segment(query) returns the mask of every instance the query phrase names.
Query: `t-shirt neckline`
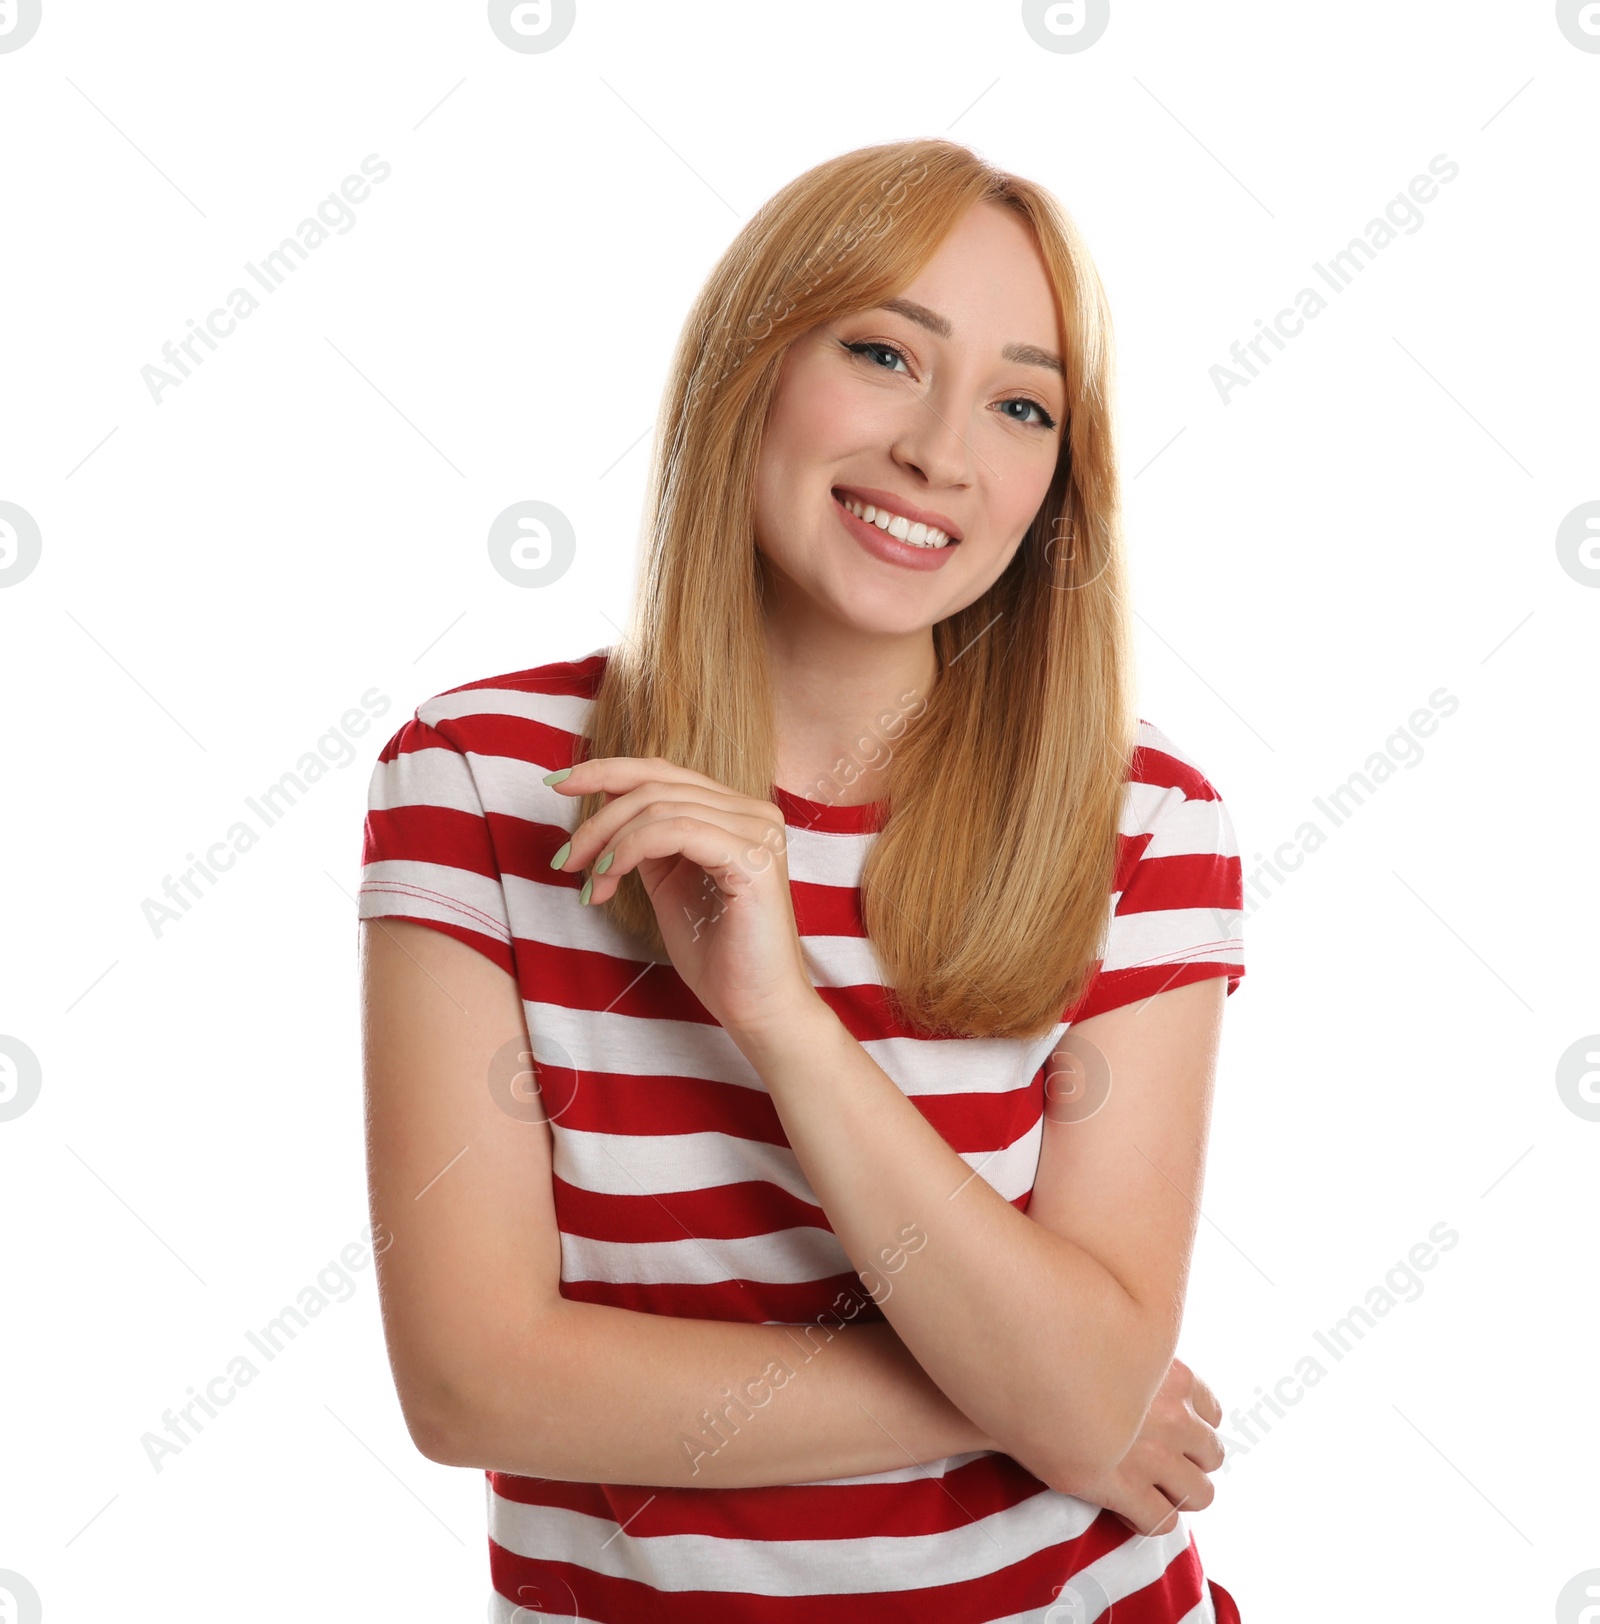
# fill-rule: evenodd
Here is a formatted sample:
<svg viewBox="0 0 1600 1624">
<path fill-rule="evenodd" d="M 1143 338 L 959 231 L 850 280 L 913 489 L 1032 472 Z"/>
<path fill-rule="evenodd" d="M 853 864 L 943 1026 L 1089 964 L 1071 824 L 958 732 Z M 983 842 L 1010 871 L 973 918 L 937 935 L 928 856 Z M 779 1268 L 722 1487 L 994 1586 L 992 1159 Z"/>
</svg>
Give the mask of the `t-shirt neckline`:
<svg viewBox="0 0 1600 1624">
<path fill-rule="evenodd" d="M 785 822 L 795 827 L 833 833 L 871 833 L 880 830 L 887 816 L 889 801 L 887 797 L 866 803 L 841 805 L 815 801 L 773 784 L 771 796 L 784 815 Z"/>
</svg>

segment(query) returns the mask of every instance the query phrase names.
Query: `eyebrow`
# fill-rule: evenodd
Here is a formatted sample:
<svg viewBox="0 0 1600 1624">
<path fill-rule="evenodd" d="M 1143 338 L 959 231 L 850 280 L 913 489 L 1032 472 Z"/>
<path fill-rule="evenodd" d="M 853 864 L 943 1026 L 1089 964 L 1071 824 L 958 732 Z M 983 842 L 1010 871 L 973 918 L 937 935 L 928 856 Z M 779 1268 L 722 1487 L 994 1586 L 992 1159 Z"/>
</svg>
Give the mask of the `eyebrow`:
<svg viewBox="0 0 1600 1624">
<path fill-rule="evenodd" d="M 895 297 L 885 301 L 879 307 L 899 314 L 931 331 L 941 338 L 950 338 L 955 330 L 948 318 L 910 299 Z M 1052 369 L 1064 378 L 1064 368 L 1060 356 L 1032 344 L 1010 343 L 1001 348 L 1002 359 Z"/>
</svg>

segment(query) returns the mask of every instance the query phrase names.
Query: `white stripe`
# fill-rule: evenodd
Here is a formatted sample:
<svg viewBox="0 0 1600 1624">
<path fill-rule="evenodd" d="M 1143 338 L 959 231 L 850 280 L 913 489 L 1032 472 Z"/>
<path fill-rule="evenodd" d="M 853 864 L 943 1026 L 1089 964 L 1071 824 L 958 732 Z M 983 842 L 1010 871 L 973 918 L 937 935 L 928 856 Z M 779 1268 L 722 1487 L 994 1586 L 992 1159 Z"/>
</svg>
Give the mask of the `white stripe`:
<svg viewBox="0 0 1600 1624">
<path fill-rule="evenodd" d="M 431 697 L 416 709 L 418 717 L 428 725 L 479 715 L 507 715 L 531 720 L 578 735 L 594 702 L 581 696 L 539 692 L 508 686 L 503 688 L 490 686 Z"/>
<path fill-rule="evenodd" d="M 1239 855 L 1235 832 L 1223 801 L 1186 798 L 1181 788 L 1129 781 L 1119 821 L 1119 831 L 1127 836 L 1152 835 L 1142 855 L 1145 859 L 1194 854 L 1227 858 Z"/>
<path fill-rule="evenodd" d="M 855 1272 L 848 1255 L 833 1233 L 816 1227 L 796 1227 L 748 1237 L 721 1238 L 697 1237 L 661 1242 L 632 1243 L 612 1242 L 564 1233 L 561 1238 L 562 1281 L 597 1281 L 606 1283 L 711 1285 L 739 1279 L 777 1284 L 799 1284 Z"/>
<path fill-rule="evenodd" d="M 1123 970 L 1141 966 L 1202 961 L 1242 963 L 1241 911 L 1212 908 L 1159 909 L 1116 916 L 1106 938 L 1103 960 L 1103 971 Z"/>
<path fill-rule="evenodd" d="M 746 1181 L 767 1181 L 798 1199 L 815 1201 L 792 1149 L 744 1139 L 716 1131 L 659 1136 L 607 1134 L 583 1131 L 559 1124 L 554 1137 L 553 1166 L 557 1178 L 595 1195 L 657 1196 L 715 1188 Z"/>
<path fill-rule="evenodd" d="M 563 1124 L 556 1115 L 553 1157 L 554 1173 L 565 1182 L 594 1195 L 660 1196 L 759 1181 L 769 1183 L 800 1200 L 820 1206 L 791 1148 L 712 1131 L 671 1135 L 630 1135 L 582 1131 Z M 1043 1125 L 1042 1117 L 1011 1145 L 999 1149 L 957 1153 L 974 1171 L 1008 1201 L 1015 1201 L 1030 1189 L 1037 1170 Z M 824 1278 L 838 1270 L 820 1268 L 808 1278 Z"/>
<path fill-rule="evenodd" d="M 629 1015 L 613 1010 L 592 1011 L 528 1000 L 526 1006 L 535 1060 L 592 1073 L 675 1076 L 764 1090 L 765 1084 L 722 1026 L 712 1023 Z M 864 1039 L 862 1047 L 908 1097 L 1009 1093 L 1026 1086 L 1059 1043 L 1067 1024 L 1059 1023 L 1048 1032 L 1032 1039 L 887 1037 Z"/>
<path fill-rule="evenodd" d="M 489 1534 L 504 1549 L 535 1559 L 552 1553 L 591 1572 L 649 1583 L 661 1591 L 704 1590 L 780 1597 L 831 1594 L 890 1594 L 989 1575 L 1084 1533 L 1099 1508 L 1045 1489 L 1015 1506 L 933 1534 L 832 1539 L 748 1540 L 692 1534 L 639 1537 L 618 1529 L 617 1522 L 555 1507 L 522 1504 L 490 1490 Z M 1114 1595 L 1126 1595 L 1159 1577 L 1174 1551 L 1181 1552 L 1189 1540 L 1186 1534 L 1131 1541 L 1096 1565 L 1099 1570 L 1125 1551 L 1116 1591 L 1102 1573 L 1101 1580 Z"/>
<path fill-rule="evenodd" d="M 1023 1088 L 1051 1054 L 1067 1029 L 1065 1023 L 1059 1023 L 1048 1032 L 1036 1038 L 1016 1039 L 974 1037 L 950 1039 L 899 1037 L 865 1040 L 861 1045 L 909 1097 L 975 1093 L 1000 1094 Z"/>
<path fill-rule="evenodd" d="M 542 781 L 546 773 L 555 770 L 560 763 L 547 767 L 542 764 L 511 757 L 464 750 L 463 754 L 470 763 L 481 794 L 485 810 L 510 817 L 557 826 L 569 832 L 576 827 L 582 796 L 564 793 Z"/>
<path fill-rule="evenodd" d="M 1109 1610 L 1118 1601 L 1156 1581 L 1187 1545 L 1187 1535 L 1180 1542 L 1172 1532 L 1156 1541 L 1147 1536 L 1132 1540 L 1072 1577 L 1085 1581 L 1075 1598 L 1071 1580 L 1064 1581 L 1056 1599 L 1048 1604 L 993 1620 L 991 1624 L 1093 1624 L 1112 1616 Z M 523 1597 L 520 1605 L 491 1591 L 489 1609 L 490 1624 L 528 1624 L 530 1614 L 553 1624 L 591 1624 L 587 1616 L 575 1611 L 555 1611 L 556 1606 L 576 1607 L 576 1600 L 561 1580 L 553 1580 Z M 1178 1624 L 1217 1624 L 1209 1587 L 1204 1580 L 1201 1599 Z M 965 1572 L 953 1573 L 940 1566 L 933 1568 L 943 1576 L 936 1583 L 949 1584 L 973 1577 Z M 511 1505 L 489 1490 L 491 1537 L 495 1537 L 495 1503 Z M 1105 1608 L 1094 1602 L 1092 1611 L 1086 1611 L 1082 1602 L 1103 1592 L 1109 1600 Z M 717 1546 L 757 1544 L 762 1553 L 769 1548 L 766 1542 L 716 1541 Z M 902 1473 L 885 1473 L 877 1481 L 900 1480 Z M 785 1590 L 776 1594 L 814 1594 L 815 1590 Z M 1061 1533 L 1061 1539 L 1077 1537 L 1080 1527 Z M 692 1579 L 681 1588 L 704 1589 L 704 1585 Z M 1128 1554 L 1140 1546 L 1150 1547 L 1133 1560 Z M 860 1585 L 853 1589 L 836 1589 L 834 1593 L 860 1594 Z M 916 1601 L 914 1588 L 903 1598 L 908 1604 Z M 930 1570 L 923 1569 L 916 1576 L 925 1580 Z M 768 1596 L 775 1593 L 769 1589 L 753 1592 Z M 612 1545 L 629 1538 L 624 1532 Z M 852 1549 L 863 1542 L 845 1541 Z M 943 1557 L 934 1556 L 932 1562 L 942 1564 Z M 732 1587 L 726 1585 L 714 1587 L 723 1592 Z M 944 1539 L 946 1535 L 933 1535 L 926 1539 Z M 863 1482 L 871 1479 L 852 1479 L 839 1481 Z M 649 1542 L 652 1547 L 662 1542 L 658 1539 Z M 882 1593 L 875 1585 L 870 1593 Z M 942 1464 L 935 1461 L 926 1470 Z M 504 1548 L 506 1539 L 496 1539 Z M 951 1457 L 963 1461 L 972 1457 Z"/>
<path fill-rule="evenodd" d="M 813 985 L 838 988 L 859 987 L 873 988 L 883 986 L 882 967 L 869 938 L 862 936 L 807 934 L 800 937 L 803 956 Z"/>
<path fill-rule="evenodd" d="M 358 919 L 404 915 L 440 921 L 469 928 L 506 944 L 512 940 L 503 891 L 497 879 L 451 866 L 406 860 L 378 860 L 365 865 L 358 894 Z"/>
<path fill-rule="evenodd" d="M 1105 1618 L 1115 1624 L 1114 1605 L 1160 1578 L 1175 1559 L 1180 1558 L 1189 1545 L 1190 1535 L 1180 1516 L 1177 1527 L 1164 1536 L 1135 1536 L 1062 1582 L 1052 1603 L 995 1619 L 990 1624 L 1092 1624 Z M 1202 1598 L 1177 1624 L 1216 1624 L 1208 1587 L 1202 1577 Z"/>
<path fill-rule="evenodd" d="M 785 834 L 788 874 L 792 881 L 831 886 L 853 888 L 858 887 L 866 858 L 877 837 L 875 832 L 827 832 L 786 825 Z"/>
<path fill-rule="evenodd" d="M 979 1450 L 943 1458 L 927 1463 L 913 1464 L 876 1473 L 821 1480 L 804 1480 L 796 1486 L 809 1487 L 816 1486 L 820 1487 L 892 1484 L 930 1477 L 948 1477 L 979 1457 L 998 1453 L 992 1450 Z M 798 1336 L 805 1328 L 783 1321 L 772 1321 L 763 1323 L 791 1325 Z"/>
<path fill-rule="evenodd" d="M 375 763 L 369 786 L 369 806 L 376 811 L 422 805 L 448 808 L 479 815 L 482 808 L 461 754 L 451 749 L 432 747 L 403 753 L 390 760 Z"/>
<path fill-rule="evenodd" d="M 518 921 L 521 938 L 550 948 L 599 953 L 624 961 L 633 960 L 641 970 L 647 963 L 638 939 L 620 929 L 605 911 L 579 907 L 575 891 L 567 897 L 553 881 L 507 874 L 501 876 L 512 914 Z M 882 969 L 869 938 L 864 936 L 805 934 L 800 939 L 808 973 L 815 986 L 875 988 L 883 984 Z"/>
<path fill-rule="evenodd" d="M 670 1076 L 765 1090 L 759 1075 L 720 1023 L 628 1015 L 615 1010 L 589 1010 L 525 999 L 525 1009 L 536 1063 L 573 1068 L 581 1074 Z M 619 988 L 619 996 L 629 981 L 637 980 L 641 992 L 656 971 L 638 960 L 638 967 Z M 572 913 L 586 917 L 590 913 L 570 898 Z M 576 945 L 602 952 L 591 940 Z"/>
<path fill-rule="evenodd" d="M 564 888 L 553 870 L 549 881 L 506 873 L 501 878 L 512 914 L 518 921 L 518 938 L 550 947 L 603 954 L 617 959 L 635 961 L 637 971 L 652 962 L 643 957 L 642 942 L 616 925 L 605 911 L 582 906 L 577 900 L 582 877 L 572 870 L 566 877 L 577 882 Z"/>
</svg>

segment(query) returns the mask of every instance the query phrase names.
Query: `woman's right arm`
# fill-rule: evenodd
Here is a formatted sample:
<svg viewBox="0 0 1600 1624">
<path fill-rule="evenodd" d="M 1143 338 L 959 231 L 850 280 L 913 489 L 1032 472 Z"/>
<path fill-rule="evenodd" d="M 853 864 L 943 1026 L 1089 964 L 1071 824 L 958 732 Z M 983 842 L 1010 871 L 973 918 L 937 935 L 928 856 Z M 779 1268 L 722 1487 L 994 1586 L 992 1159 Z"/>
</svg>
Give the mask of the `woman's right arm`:
<svg viewBox="0 0 1600 1624">
<path fill-rule="evenodd" d="M 411 1437 L 424 1456 L 442 1463 L 560 1480 L 675 1487 L 727 1488 L 791 1484 L 894 1470 L 996 1445 L 936 1387 L 887 1323 L 789 1327 L 683 1319 L 567 1300 L 559 1295 L 560 1245 L 552 1188 L 552 1133 L 547 1121 L 518 1122 L 491 1094 L 491 1061 L 509 1042 L 527 1043 L 523 1008 L 514 980 L 480 953 L 429 926 L 391 917 L 362 921 L 362 1019 L 369 1191 L 385 1334 L 397 1392 Z"/>
</svg>

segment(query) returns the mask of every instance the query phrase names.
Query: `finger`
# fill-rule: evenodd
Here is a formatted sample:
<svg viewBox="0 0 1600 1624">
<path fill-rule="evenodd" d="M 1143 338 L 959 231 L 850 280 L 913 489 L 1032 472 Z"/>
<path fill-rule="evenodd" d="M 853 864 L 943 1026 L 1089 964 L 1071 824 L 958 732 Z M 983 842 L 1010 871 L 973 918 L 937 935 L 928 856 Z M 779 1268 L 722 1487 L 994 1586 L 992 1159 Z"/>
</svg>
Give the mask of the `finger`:
<svg viewBox="0 0 1600 1624">
<path fill-rule="evenodd" d="M 615 891 L 623 876 L 647 860 L 681 856 L 702 868 L 726 897 L 733 897 L 774 863 L 773 837 L 782 838 L 766 819 L 734 814 L 690 801 L 674 802 L 662 800 L 626 823 L 606 848 L 614 855 L 604 875 L 591 880 L 589 905 L 603 901 Z"/>
<path fill-rule="evenodd" d="M 1223 1417 L 1223 1408 L 1212 1388 L 1196 1374 L 1193 1379 L 1191 1403 L 1197 1414 L 1213 1426 L 1220 1424 Z"/>
<path fill-rule="evenodd" d="M 756 803 L 706 779 L 704 784 L 686 779 L 660 779 L 651 777 L 642 780 L 629 789 L 614 789 L 609 800 L 573 830 L 562 862 L 555 866 L 568 873 L 588 865 L 613 845 L 619 832 L 629 821 L 659 803 L 693 805 L 703 811 L 770 806 L 772 815 L 768 822 L 775 826 L 781 825 L 781 813 L 773 803 Z"/>
<path fill-rule="evenodd" d="M 1157 1486 L 1148 1486 L 1129 1493 L 1119 1504 L 1125 1509 L 1114 1513 L 1136 1534 L 1153 1537 L 1169 1533 L 1177 1526 L 1179 1509 Z"/>
<path fill-rule="evenodd" d="M 1156 1477 L 1155 1485 L 1170 1503 L 1186 1512 L 1200 1511 L 1210 1505 L 1215 1497 L 1215 1488 L 1208 1475 L 1186 1457 L 1177 1457 Z"/>
<path fill-rule="evenodd" d="M 1216 1432 L 1206 1424 L 1197 1422 L 1196 1426 L 1201 1429 L 1202 1435 L 1184 1446 L 1184 1455 L 1207 1473 L 1216 1472 L 1225 1462 L 1225 1450 Z"/>
<path fill-rule="evenodd" d="M 617 756 L 592 758 L 545 775 L 545 782 L 562 793 L 578 796 L 597 791 L 612 795 L 625 793 L 650 779 L 691 784 L 707 789 L 726 789 L 714 779 L 660 757 Z"/>
<path fill-rule="evenodd" d="M 1180 1407 L 1163 1440 L 1167 1446 L 1207 1472 L 1216 1471 L 1223 1463 L 1224 1451 L 1217 1432 L 1200 1412 L 1211 1412 L 1220 1420 L 1220 1407 L 1208 1388 L 1204 1393 L 1196 1392 L 1188 1403 Z"/>
</svg>

